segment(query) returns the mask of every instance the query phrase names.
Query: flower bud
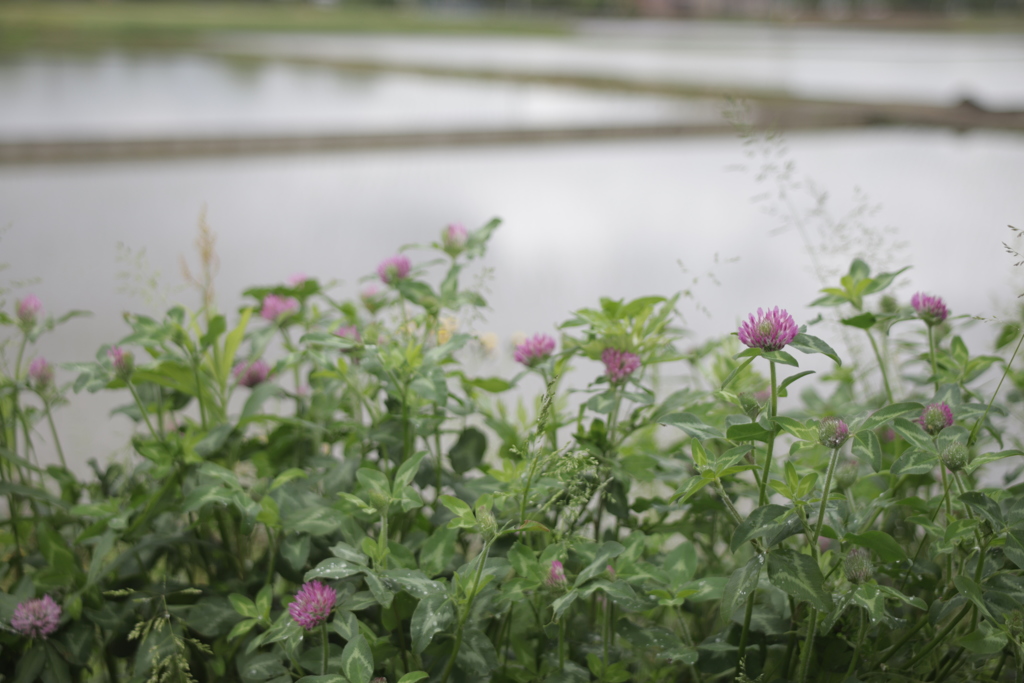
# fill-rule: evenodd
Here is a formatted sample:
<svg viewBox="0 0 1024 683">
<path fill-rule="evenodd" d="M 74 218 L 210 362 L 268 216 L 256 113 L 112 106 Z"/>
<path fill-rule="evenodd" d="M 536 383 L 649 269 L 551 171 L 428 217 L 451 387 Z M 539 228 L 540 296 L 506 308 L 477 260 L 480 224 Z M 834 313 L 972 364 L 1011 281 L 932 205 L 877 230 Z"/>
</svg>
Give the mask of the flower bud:
<svg viewBox="0 0 1024 683">
<path fill-rule="evenodd" d="M 267 380 L 270 372 L 270 368 L 268 364 L 260 358 L 250 363 L 240 362 L 234 367 L 233 372 L 237 382 L 241 386 L 252 388 Z"/>
<path fill-rule="evenodd" d="M 968 463 L 969 459 L 969 453 L 967 447 L 963 444 L 959 442 L 952 442 L 941 454 L 941 458 L 946 467 L 953 472 L 961 471 Z"/>
<path fill-rule="evenodd" d="M 497 525 L 494 517 L 488 506 L 480 505 L 476 509 L 475 514 L 482 533 L 485 538 L 493 537 L 497 530 Z"/>
<path fill-rule="evenodd" d="M 468 239 L 468 234 L 466 228 L 461 224 L 455 223 L 447 226 L 442 233 L 442 245 L 445 252 L 452 256 L 456 256 L 464 250 Z"/>
<path fill-rule="evenodd" d="M 947 427 L 951 426 L 954 421 L 951 409 L 945 402 L 929 404 L 925 407 L 917 421 L 924 430 L 930 435 L 935 436 Z"/>
<path fill-rule="evenodd" d="M 879 304 L 880 312 L 887 314 L 894 314 L 898 312 L 899 308 L 899 304 L 895 297 L 891 295 L 884 295 L 880 300 Z"/>
<path fill-rule="evenodd" d="M 113 346 L 108 350 L 107 354 L 113 366 L 116 377 L 126 382 L 129 381 L 134 369 L 134 358 L 132 353 L 124 350 L 117 346 Z"/>
<path fill-rule="evenodd" d="M 830 416 L 822 419 L 819 424 L 819 441 L 822 445 L 833 449 L 837 449 L 843 445 L 849 436 L 849 428 L 843 420 L 837 417 Z"/>
<path fill-rule="evenodd" d="M 853 547 L 847 554 L 844 563 L 844 569 L 846 577 L 851 583 L 859 584 L 867 581 L 873 576 L 874 570 L 869 551 L 860 547 Z"/>
<path fill-rule="evenodd" d="M 369 495 L 370 504 L 380 512 L 386 513 L 390 505 L 390 497 L 382 492 L 374 490 Z"/>
<path fill-rule="evenodd" d="M 54 377 L 54 373 L 53 366 L 42 357 L 37 357 L 30 364 L 28 373 L 36 391 L 41 392 L 45 391 L 53 383 Z"/>
<path fill-rule="evenodd" d="M 385 306 L 386 302 L 386 295 L 379 290 L 375 285 L 370 285 L 361 291 L 360 298 L 367 311 L 373 314 Z"/>
<path fill-rule="evenodd" d="M 939 297 L 933 296 L 919 292 L 914 294 L 911 300 L 911 304 L 918 316 L 930 327 L 940 324 L 948 317 L 948 310 L 943 300 Z"/>
<path fill-rule="evenodd" d="M 567 583 L 566 575 L 565 574 L 563 564 L 557 560 L 552 560 L 549 572 L 546 582 L 548 586 L 553 588 L 564 587 Z"/>
<path fill-rule="evenodd" d="M 19 322 L 25 327 L 30 327 L 35 324 L 42 309 L 42 305 L 39 299 L 33 294 L 29 294 L 17 303 L 16 312 Z"/>
<path fill-rule="evenodd" d="M 859 475 L 859 463 L 854 460 L 847 460 L 837 467 L 835 474 L 835 482 L 838 489 L 844 491 L 850 488 L 857 482 Z"/>
</svg>

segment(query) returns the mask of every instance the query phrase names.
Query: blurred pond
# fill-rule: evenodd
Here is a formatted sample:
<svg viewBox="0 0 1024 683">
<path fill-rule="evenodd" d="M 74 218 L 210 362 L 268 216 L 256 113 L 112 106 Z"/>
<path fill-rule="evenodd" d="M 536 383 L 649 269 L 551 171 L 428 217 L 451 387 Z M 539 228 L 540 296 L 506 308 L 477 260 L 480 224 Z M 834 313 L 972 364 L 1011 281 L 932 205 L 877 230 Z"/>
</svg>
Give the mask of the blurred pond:
<svg viewBox="0 0 1024 683">
<path fill-rule="evenodd" d="M 0 142 L 99 140 L 301 134 L 306 135 L 543 128 L 718 122 L 721 105 L 715 101 L 608 92 L 536 84 L 442 78 L 390 73 L 361 73 L 334 67 L 259 60 L 230 60 L 220 57 L 172 53 L 132 55 L 110 52 L 94 56 L 25 55 L 0 61 Z"/>
</svg>

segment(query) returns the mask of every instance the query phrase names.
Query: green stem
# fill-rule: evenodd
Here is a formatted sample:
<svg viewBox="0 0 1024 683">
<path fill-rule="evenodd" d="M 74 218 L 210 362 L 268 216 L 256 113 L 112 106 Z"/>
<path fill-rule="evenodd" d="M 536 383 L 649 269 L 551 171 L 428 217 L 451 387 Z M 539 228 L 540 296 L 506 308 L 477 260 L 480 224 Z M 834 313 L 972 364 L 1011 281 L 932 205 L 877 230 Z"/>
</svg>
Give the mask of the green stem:
<svg viewBox="0 0 1024 683">
<path fill-rule="evenodd" d="M 326 675 L 327 673 L 329 655 L 328 638 L 327 623 L 325 619 L 320 625 L 322 645 L 321 670 L 321 675 Z"/>
<path fill-rule="evenodd" d="M 928 325 L 928 330 L 929 352 L 933 377 L 936 391 L 937 392 L 939 388 L 939 383 L 937 371 L 936 352 L 935 348 L 933 326 Z"/>
<path fill-rule="evenodd" d="M 770 374 L 771 394 L 769 414 L 770 433 L 767 445 L 765 462 L 761 478 L 759 494 L 759 506 L 767 505 L 768 500 L 766 490 L 772 461 L 775 436 L 776 431 L 775 426 L 771 421 L 777 415 L 777 383 L 775 361 L 770 361 Z"/>
<path fill-rule="evenodd" d="M 490 547 L 492 540 L 487 540 L 479 557 L 479 563 L 476 569 L 470 588 L 471 592 L 466 603 L 461 611 L 457 628 L 455 644 L 442 676 L 440 683 L 447 683 L 452 671 L 463 640 L 464 626 L 471 612 L 472 606 L 479 589 L 479 584 L 483 569 L 488 557 Z"/>
<path fill-rule="evenodd" d="M 192 366 L 196 387 L 196 395 L 200 413 L 202 429 L 207 429 L 207 415 L 205 405 L 203 398 L 203 390 L 199 375 L 198 364 L 198 359 L 192 358 Z"/>
<path fill-rule="evenodd" d="M 831 485 L 839 454 L 840 448 L 838 447 L 833 449 L 828 468 L 821 501 L 813 538 L 809 539 L 812 548 L 812 552 L 816 558 L 820 553 L 820 547 L 818 542 L 824 522 L 828 498 L 830 494 Z"/>
<path fill-rule="evenodd" d="M 52 416 L 48 402 L 44 400 L 44 408 L 47 420 L 52 434 L 54 438 L 54 443 L 61 463 L 63 468 L 67 470 L 67 465 L 65 457 L 58 435 Z"/>
<path fill-rule="evenodd" d="M 811 658 L 817 626 L 818 612 L 812 608 L 810 621 L 804 649 L 801 655 L 800 672 L 798 679 L 799 683 L 806 683 L 809 671 Z"/>
<path fill-rule="evenodd" d="M 749 635 L 750 625 L 754 603 L 755 591 L 752 590 L 747 600 L 744 618 L 738 649 L 738 655 L 735 676 L 738 681 L 741 672 L 744 668 L 747 643 Z M 726 617 L 731 619 L 731 614 Z"/>
<path fill-rule="evenodd" d="M 894 402 L 893 394 L 890 385 L 886 368 L 876 342 L 870 330 L 865 330 L 870 342 L 876 358 L 879 368 L 881 372 L 888 401 L 890 404 Z"/>
<path fill-rule="evenodd" d="M 862 647 L 866 637 L 867 629 L 867 619 L 865 615 L 865 610 L 862 609 L 858 611 L 860 620 L 856 646 L 844 679 L 849 679 L 854 673 L 856 669 Z"/>
<path fill-rule="evenodd" d="M 145 421 L 151 435 L 155 440 L 160 441 L 160 440 L 149 418 L 147 409 L 141 400 L 130 378 L 126 382 L 126 383 Z"/>
<path fill-rule="evenodd" d="M 950 622 L 942 631 L 930 640 L 923 650 L 908 663 L 906 668 L 911 669 L 922 660 L 933 650 L 942 643 L 949 634 L 973 606 L 973 603 L 968 603 Z"/>
<path fill-rule="evenodd" d="M 1004 371 L 991 398 L 986 407 L 986 409 L 982 416 L 973 426 L 969 437 L 967 445 L 971 447 L 975 443 L 980 426 L 984 423 L 987 417 L 1014 360 L 1021 347 L 1024 342 L 1024 335 L 1023 333 L 1010 359 L 1004 367 Z"/>
</svg>

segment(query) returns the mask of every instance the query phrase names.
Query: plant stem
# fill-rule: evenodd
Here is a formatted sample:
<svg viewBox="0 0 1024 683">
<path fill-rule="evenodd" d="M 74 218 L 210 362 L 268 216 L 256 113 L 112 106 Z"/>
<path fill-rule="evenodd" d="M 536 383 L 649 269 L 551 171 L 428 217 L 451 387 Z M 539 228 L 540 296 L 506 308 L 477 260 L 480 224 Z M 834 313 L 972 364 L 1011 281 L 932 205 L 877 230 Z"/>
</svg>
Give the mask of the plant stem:
<svg viewBox="0 0 1024 683">
<path fill-rule="evenodd" d="M 870 342 L 876 358 L 879 368 L 881 372 L 888 401 L 890 404 L 894 402 L 893 394 L 890 385 L 886 368 L 876 342 L 870 330 L 865 330 Z"/>
<path fill-rule="evenodd" d="M 1023 333 L 1010 359 L 1005 365 L 1003 373 L 991 398 L 986 407 L 986 409 L 981 417 L 972 428 L 967 445 L 971 447 L 975 443 L 980 426 L 984 423 L 998 393 L 1009 371 L 1011 365 L 1024 342 L 1024 335 Z"/>
<path fill-rule="evenodd" d="M 867 632 L 867 620 L 864 609 L 858 610 L 860 621 L 856 646 L 844 679 L 849 679 L 853 674 L 856 669 L 860 654 Z"/>
<path fill-rule="evenodd" d="M 321 675 L 327 675 L 329 649 L 328 646 L 328 638 L 327 623 L 325 619 L 320 625 L 322 645 L 321 670 Z"/>
<path fill-rule="evenodd" d="M 804 649 L 801 655 L 800 672 L 798 679 L 799 683 L 806 683 L 807 679 L 817 626 L 818 613 L 816 609 L 811 608 L 811 613 L 807 636 Z"/>
<path fill-rule="evenodd" d="M 54 442 L 61 464 L 64 469 L 67 469 L 67 465 L 65 457 L 51 413 L 49 403 L 44 400 L 44 411 L 50 427 L 51 432 L 54 438 Z"/>
<path fill-rule="evenodd" d="M 460 614 L 455 641 L 450 658 L 445 667 L 440 683 L 447 683 L 453 669 L 460 648 L 462 643 L 465 624 L 471 612 L 472 606 L 479 589 L 480 576 L 482 576 L 483 568 L 487 560 L 492 539 L 485 542 L 484 547 L 479 557 L 479 562 L 470 585 L 471 592 Z"/>
<path fill-rule="evenodd" d="M 937 392 L 939 388 L 939 383 L 937 371 L 936 354 L 933 327 L 928 324 L 928 330 L 929 352 L 933 377 L 936 391 Z"/>
<path fill-rule="evenodd" d="M 943 641 L 973 606 L 973 603 L 968 603 L 957 615 L 953 617 L 949 623 L 941 632 L 931 639 L 928 642 L 924 649 L 907 664 L 908 669 L 913 667 L 923 659 Z"/>
<path fill-rule="evenodd" d="M 776 429 L 774 423 L 770 422 L 777 415 L 777 383 L 775 361 L 770 361 L 770 376 L 771 394 L 769 414 L 770 434 L 767 445 L 765 462 L 761 479 L 760 485 L 758 506 L 766 505 L 768 501 L 766 491 L 772 459 Z"/>
<path fill-rule="evenodd" d="M 809 539 L 814 557 L 820 556 L 820 547 L 818 542 L 824 522 L 828 498 L 830 493 L 831 484 L 838 459 L 840 448 L 838 447 L 833 449 L 828 468 L 818 515 L 813 538 Z"/>
<path fill-rule="evenodd" d="M 133 384 L 129 378 L 126 383 L 131 392 L 136 403 L 145 421 L 151 435 L 155 440 L 160 441 L 160 440 L 149 418 L 147 410 L 140 398 Z"/>
</svg>

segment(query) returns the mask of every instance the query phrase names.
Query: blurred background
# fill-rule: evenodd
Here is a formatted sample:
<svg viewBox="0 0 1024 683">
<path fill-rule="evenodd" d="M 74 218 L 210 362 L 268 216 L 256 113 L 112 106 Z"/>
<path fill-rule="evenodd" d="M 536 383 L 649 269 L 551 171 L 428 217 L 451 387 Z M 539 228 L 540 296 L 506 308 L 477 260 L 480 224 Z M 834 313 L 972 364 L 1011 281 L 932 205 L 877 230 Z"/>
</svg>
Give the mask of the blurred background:
<svg viewBox="0 0 1024 683">
<path fill-rule="evenodd" d="M 942 296 L 953 313 L 1012 319 L 1024 285 L 1002 243 L 1017 245 L 1008 225 L 1024 227 L 1024 8 L 1022 0 L 539 0 L 354 2 L 2 2 L 0 6 L 0 223 L 7 305 L 31 291 L 53 316 L 75 308 L 93 311 L 42 340 L 36 352 L 57 363 L 91 359 L 97 347 L 124 337 L 123 310 L 156 314 L 175 301 L 198 307 L 198 295 L 183 285 L 181 258 L 196 263 L 193 244 L 201 215 L 217 235 L 219 307 L 233 311 L 246 287 L 282 282 L 296 272 L 336 283 L 338 296 L 353 296 L 362 278 L 402 245 L 435 241 L 444 226 L 456 221 L 474 229 L 496 215 L 504 220 L 478 278 L 492 307 L 486 319 L 459 321 L 463 328 L 497 336 L 493 373 L 509 370 L 516 335 L 553 331 L 571 310 L 611 298 L 686 292 L 680 307 L 693 344 L 734 330 L 738 321 L 759 306 L 783 306 L 802 324 L 815 317 L 808 303 L 860 255 L 878 272 L 911 265 L 898 292 L 905 303 L 918 290 Z M 58 410 L 57 420 L 78 469 L 92 456 L 104 460 L 124 445 L 131 423 L 107 413 L 122 397 L 101 395 Z M 997 328 L 982 321 L 968 339 L 978 347 L 989 344 Z M 815 335 L 839 338 L 824 322 Z"/>
</svg>

